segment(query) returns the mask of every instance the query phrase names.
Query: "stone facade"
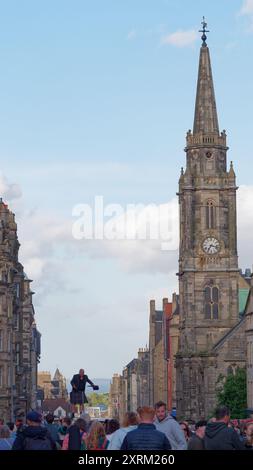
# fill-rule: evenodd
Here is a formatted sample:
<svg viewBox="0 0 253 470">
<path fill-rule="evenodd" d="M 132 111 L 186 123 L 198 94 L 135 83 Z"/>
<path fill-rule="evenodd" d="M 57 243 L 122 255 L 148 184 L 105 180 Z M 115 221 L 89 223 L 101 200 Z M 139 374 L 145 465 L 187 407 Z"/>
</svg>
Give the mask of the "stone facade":
<svg viewBox="0 0 253 470">
<path fill-rule="evenodd" d="M 59 370 L 58 368 L 57 368 L 52 381 L 52 394 L 54 398 L 68 400 L 68 393 L 66 383 L 66 379 Z"/>
<path fill-rule="evenodd" d="M 123 376 L 125 383 L 125 389 L 126 407 L 126 411 L 136 411 L 138 407 L 138 403 L 137 399 L 138 395 L 137 390 L 137 381 L 138 363 L 138 359 L 134 358 L 124 369 L 123 372 Z"/>
<path fill-rule="evenodd" d="M 155 305 L 155 301 L 151 299 L 150 304 L 149 333 L 149 402 L 152 407 L 157 402 L 161 400 L 167 402 L 167 394 L 168 390 L 167 377 L 167 362 L 165 354 L 164 320 L 164 314 L 163 310 L 156 310 Z"/>
<path fill-rule="evenodd" d="M 174 293 L 172 299 L 172 303 L 164 303 L 164 312 L 166 324 L 165 333 L 165 353 L 167 361 L 167 384 L 168 382 L 167 391 L 167 404 L 169 411 L 176 407 L 176 369 L 175 367 L 176 355 L 178 351 L 179 335 L 179 296 Z"/>
<path fill-rule="evenodd" d="M 180 226 L 180 249 L 179 262 L 180 328 L 179 349 L 176 360 L 177 376 L 177 411 L 179 418 L 190 418 L 195 419 L 208 416 L 213 410 L 216 400 L 216 382 L 219 374 L 224 373 L 230 363 L 239 366 L 245 365 L 245 341 L 242 340 L 245 323 L 239 324 L 239 277 L 237 245 L 236 198 L 236 176 L 232 165 L 227 169 L 227 147 L 225 130 L 220 133 L 219 129 L 210 59 L 209 50 L 205 43 L 201 46 L 193 133 L 188 130 L 186 150 L 186 171 L 182 171 L 179 184 Z M 227 345 L 233 346 L 232 352 Z"/>
<path fill-rule="evenodd" d="M 109 418 L 118 419 L 121 423 L 125 413 L 127 409 L 126 396 L 126 386 L 125 381 L 122 375 L 118 374 L 114 374 L 110 385 L 109 398 L 108 414 Z"/>
<path fill-rule="evenodd" d="M 141 348 L 138 352 L 138 358 L 132 360 L 124 369 L 122 375 L 118 374 L 114 374 L 111 382 L 109 396 L 109 409 L 108 411 L 109 417 L 119 419 L 122 423 L 124 416 L 124 414 L 129 411 L 136 411 L 139 406 L 149 405 L 149 378 L 148 374 L 149 368 L 149 350 L 146 348 Z"/>
<path fill-rule="evenodd" d="M 30 285 L 32 281 L 28 279 L 18 258 L 19 243 L 17 236 L 17 227 L 14 215 L 0 199 L 0 416 L 7 420 L 12 420 L 18 415 L 24 414 L 31 408 L 36 408 L 37 372 L 37 367 L 40 355 L 40 334 L 37 330 L 34 318 L 34 310 Z"/>
<path fill-rule="evenodd" d="M 138 352 L 137 375 L 137 406 L 147 406 L 149 403 L 149 386 L 148 388 L 149 380 L 149 349 L 145 348 L 140 348 Z"/>
<path fill-rule="evenodd" d="M 152 406 L 157 402 L 161 400 L 167 403 L 169 410 L 176 406 L 176 380 L 175 357 L 178 350 L 179 328 L 179 311 L 178 296 L 174 293 L 171 304 L 167 298 L 163 299 L 163 310 L 155 310 L 155 301 L 150 301 L 150 319 L 149 342 L 149 360 L 150 364 L 149 369 L 149 402 Z"/>
<path fill-rule="evenodd" d="M 249 414 L 253 417 L 253 274 L 251 280 L 251 285 L 250 292 L 248 298 L 245 312 L 246 320 L 246 336 L 247 358 L 247 405 L 249 410 Z"/>
<path fill-rule="evenodd" d="M 66 379 L 61 373 L 57 367 L 53 379 L 49 371 L 42 371 L 38 372 L 38 389 L 42 392 L 41 397 L 42 395 L 42 400 L 55 399 L 62 399 L 68 402 L 68 393 L 66 383 Z"/>
<path fill-rule="evenodd" d="M 53 398 L 52 391 L 52 380 L 51 373 L 48 371 L 42 371 L 38 372 L 38 389 L 41 389 L 43 392 L 43 399 L 51 399 Z"/>
</svg>

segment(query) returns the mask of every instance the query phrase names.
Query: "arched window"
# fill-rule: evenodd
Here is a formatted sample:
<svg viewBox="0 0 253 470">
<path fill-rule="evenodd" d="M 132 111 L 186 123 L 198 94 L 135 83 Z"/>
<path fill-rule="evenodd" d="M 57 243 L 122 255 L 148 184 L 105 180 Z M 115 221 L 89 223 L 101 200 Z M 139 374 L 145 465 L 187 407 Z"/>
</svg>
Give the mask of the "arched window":
<svg viewBox="0 0 253 470">
<path fill-rule="evenodd" d="M 205 318 L 208 319 L 218 319 L 219 315 L 219 291 L 218 287 L 210 285 L 211 286 L 206 286 L 205 291 L 204 289 L 205 305 Z"/>
<path fill-rule="evenodd" d="M 214 205 L 213 201 L 209 201 L 207 202 L 206 211 L 206 228 L 209 229 L 215 229 L 216 225 L 215 221 L 216 215 L 215 205 Z"/>
</svg>

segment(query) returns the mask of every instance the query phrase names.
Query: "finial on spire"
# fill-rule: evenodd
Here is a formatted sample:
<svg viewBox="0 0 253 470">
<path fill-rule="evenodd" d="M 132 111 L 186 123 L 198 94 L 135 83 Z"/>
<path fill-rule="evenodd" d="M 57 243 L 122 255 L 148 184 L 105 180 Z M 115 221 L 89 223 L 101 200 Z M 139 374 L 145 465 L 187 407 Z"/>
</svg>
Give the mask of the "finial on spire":
<svg viewBox="0 0 253 470">
<path fill-rule="evenodd" d="M 206 42 L 207 38 L 206 33 L 210 31 L 205 28 L 207 28 L 207 24 L 204 16 L 203 15 L 203 20 L 201 24 L 202 24 L 203 28 L 202 30 L 199 30 L 199 32 L 203 33 L 201 37 L 202 41 L 202 46 L 205 47 L 207 46 Z"/>
</svg>

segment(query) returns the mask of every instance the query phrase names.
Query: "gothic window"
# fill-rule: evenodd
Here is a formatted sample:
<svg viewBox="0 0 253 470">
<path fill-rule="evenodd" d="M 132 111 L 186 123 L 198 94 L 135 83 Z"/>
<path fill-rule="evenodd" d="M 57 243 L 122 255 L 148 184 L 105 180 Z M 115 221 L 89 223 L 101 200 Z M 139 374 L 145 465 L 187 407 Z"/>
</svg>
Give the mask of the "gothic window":
<svg viewBox="0 0 253 470">
<path fill-rule="evenodd" d="M 11 385 L 11 368 L 12 367 L 8 366 L 7 382 L 7 386 L 10 387 Z"/>
<path fill-rule="evenodd" d="M 8 331 L 7 347 L 7 351 L 10 352 L 11 352 L 11 333 L 12 332 Z"/>
<path fill-rule="evenodd" d="M 215 206 L 213 202 L 214 201 L 208 201 L 206 207 L 206 228 L 209 229 L 214 229 L 216 225 L 215 220 Z"/>
<path fill-rule="evenodd" d="M 20 345 L 18 342 L 16 345 L 16 365 L 19 366 L 20 364 Z"/>
<path fill-rule="evenodd" d="M 0 387 L 3 387 L 3 368 L 4 367 L 0 366 Z"/>
<path fill-rule="evenodd" d="M 204 293 L 205 301 L 205 308 L 204 312 L 206 320 L 207 319 L 218 319 L 219 315 L 219 291 L 218 287 L 209 285 L 211 286 L 206 286 Z"/>
</svg>

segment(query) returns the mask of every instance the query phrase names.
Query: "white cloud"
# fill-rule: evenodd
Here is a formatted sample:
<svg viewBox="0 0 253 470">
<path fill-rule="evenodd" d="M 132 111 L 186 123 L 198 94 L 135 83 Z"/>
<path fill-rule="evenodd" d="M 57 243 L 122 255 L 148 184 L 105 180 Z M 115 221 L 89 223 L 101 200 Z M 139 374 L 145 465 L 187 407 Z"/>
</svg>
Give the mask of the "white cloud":
<svg viewBox="0 0 253 470">
<path fill-rule="evenodd" d="M 43 274 L 43 268 L 45 267 L 46 263 L 46 261 L 41 258 L 37 257 L 31 257 L 27 259 L 25 263 L 25 272 L 30 274 L 29 275 L 28 277 L 33 280 L 33 279 L 37 279 L 37 280 L 41 278 Z"/>
<path fill-rule="evenodd" d="M 246 31 L 249 33 L 252 33 L 253 31 L 253 0 L 245 0 L 239 13 L 239 15 L 243 15 L 248 17 L 250 22 L 248 27 Z"/>
<path fill-rule="evenodd" d="M 12 201 L 12 200 L 21 198 L 22 194 L 21 187 L 17 184 L 9 183 L 7 178 L 1 173 L 0 174 L 0 197 L 2 197 L 4 201 L 8 201 L 6 202 Z"/>
<path fill-rule="evenodd" d="M 158 211 L 151 212 L 151 220 L 154 232 L 158 229 L 158 238 L 149 239 L 150 230 L 143 216 L 148 206 L 145 206 L 139 211 L 138 205 L 134 214 L 138 214 L 138 224 L 132 228 L 132 240 L 124 239 L 126 218 L 128 214 L 127 210 L 114 219 L 113 226 L 120 235 L 120 239 L 84 240 L 75 240 L 72 236 L 71 231 L 72 225 L 75 219 L 71 217 L 64 219 L 48 214 L 42 214 L 38 211 L 24 216 L 20 221 L 18 231 L 21 244 L 21 255 L 27 274 L 39 284 L 47 282 L 45 278 L 49 279 L 49 272 L 53 273 L 59 271 L 58 267 L 64 257 L 74 258 L 87 257 L 94 261 L 101 259 L 109 259 L 117 261 L 121 269 L 127 273 L 144 273 L 152 275 L 163 273 L 173 270 L 177 271 L 178 251 L 178 200 L 174 198 L 167 203 L 157 206 Z M 253 186 L 241 186 L 238 192 L 238 239 L 240 259 L 240 263 L 243 267 L 247 265 L 249 258 L 249 251 L 251 244 L 251 235 L 253 231 L 253 219 L 250 215 L 253 211 Z M 172 219 L 173 225 L 170 229 L 172 238 L 169 242 L 169 251 L 162 249 L 164 239 L 159 235 L 161 220 L 168 228 Z M 138 239 L 139 233 L 145 233 L 147 227 L 147 239 Z M 61 250 L 61 260 L 56 256 Z M 249 263 L 253 263 L 253 256 Z M 104 229 L 108 222 L 105 221 Z"/>
<path fill-rule="evenodd" d="M 114 369 L 120 371 L 141 345 L 145 345 L 148 335 L 149 300 L 155 297 L 157 308 L 161 307 L 162 297 L 170 297 L 177 285 L 178 251 L 161 251 L 161 239 L 141 240 L 127 240 L 75 241 L 70 233 L 73 220 L 71 214 L 65 218 L 56 213 L 51 213 L 38 210 L 23 211 L 17 218 L 19 240 L 21 244 L 21 254 L 20 258 L 29 277 L 33 279 L 32 289 L 36 292 L 34 299 L 38 324 L 43 336 L 43 352 L 42 363 L 44 368 L 53 368 L 56 362 L 64 364 L 67 374 L 71 374 L 73 365 L 71 356 L 54 350 L 56 332 L 61 328 L 62 342 L 66 341 L 72 349 L 77 347 L 77 356 L 81 357 L 83 350 L 82 339 L 84 331 L 95 331 L 98 345 L 98 355 L 103 353 L 105 345 L 104 337 L 117 338 L 107 346 L 108 366 L 102 372 L 109 377 Z M 241 186 L 238 192 L 238 239 L 240 259 L 240 266 L 244 268 L 250 266 L 253 261 L 253 255 L 251 250 L 253 227 L 253 186 Z M 98 376 L 101 372 L 100 363 L 95 361 L 93 352 L 94 341 L 92 333 L 85 344 L 85 354 L 86 362 Z M 158 207 L 174 210 L 179 202 L 174 198 Z M 115 222 L 123 229 L 127 209 Z M 118 267 L 110 266 L 105 278 L 104 273 L 107 268 L 107 259 L 117 262 Z M 138 287 L 138 293 L 130 291 L 132 282 Z M 152 219 L 159 223 L 159 214 L 153 212 Z M 178 214 L 174 221 L 176 230 L 178 230 Z M 101 280 L 94 276 L 102 271 Z M 120 323 L 115 320 L 120 310 Z M 115 347 L 120 351 L 115 359 Z M 117 279 L 117 270 L 123 274 Z M 75 331 L 75 335 L 70 335 L 69 331 Z M 124 294 L 122 294 L 122 284 L 124 284 Z M 141 212 L 145 211 L 145 205 Z"/>
<path fill-rule="evenodd" d="M 242 268 L 248 267 L 252 267 L 253 261 L 252 241 L 253 225 L 253 219 L 252 215 L 253 211 L 253 186 L 246 186 L 242 185 L 239 189 L 238 194 L 238 199 L 237 203 L 238 207 L 238 248 L 240 264 Z"/>
<path fill-rule="evenodd" d="M 180 30 L 162 37 L 161 42 L 164 46 L 166 44 L 173 45 L 179 47 L 184 47 L 192 45 L 196 40 L 198 36 L 197 37 L 197 33 L 195 30 L 191 30 L 185 31 Z"/>
<path fill-rule="evenodd" d="M 253 0 L 244 0 L 244 2 L 241 9 L 240 13 L 243 15 L 253 15 Z"/>
<path fill-rule="evenodd" d="M 136 30 L 134 29 L 132 29 L 132 30 L 128 32 L 127 36 L 127 40 L 132 40 L 136 38 L 137 34 Z"/>
</svg>

